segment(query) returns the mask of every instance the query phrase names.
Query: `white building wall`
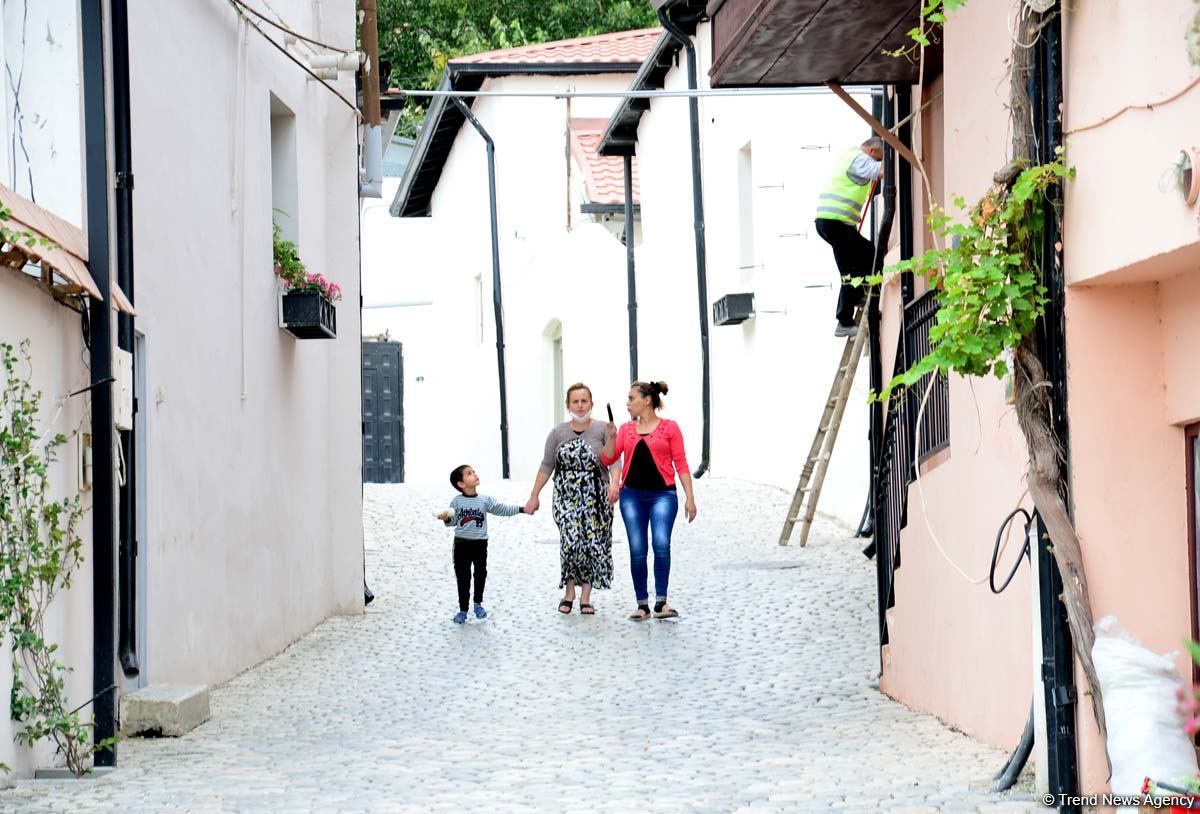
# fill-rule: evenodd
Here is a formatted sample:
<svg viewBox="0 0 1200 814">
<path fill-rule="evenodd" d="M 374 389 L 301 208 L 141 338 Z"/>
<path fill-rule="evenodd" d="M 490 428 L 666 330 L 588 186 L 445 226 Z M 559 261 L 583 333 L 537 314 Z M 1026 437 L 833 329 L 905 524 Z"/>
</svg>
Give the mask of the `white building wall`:
<svg viewBox="0 0 1200 814">
<path fill-rule="evenodd" d="M 362 579 L 360 329 L 358 315 L 356 123 L 353 112 L 250 29 L 246 41 L 244 113 L 238 115 L 238 26 L 231 5 L 217 0 L 166 3 L 138 0 L 130 8 L 136 290 L 140 330 L 146 334 L 149 403 L 141 411 L 148 424 L 147 646 L 143 661 L 151 683 L 217 683 L 280 650 L 332 613 L 362 610 Z M 277 326 L 277 284 L 272 271 L 271 94 L 295 112 L 297 231 L 301 260 L 343 287 L 336 341 L 297 340 Z M 315 4 L 302 0 L 273 0 L 272 7 L 292 28 L 345 47 L 354 46 L 356 4 L 351 0 Z M 348 73 L 336 82 L 339 93 L 353 100 L 354 80 Z"/>
<path fill-rule="evenodd" d="M 830 153 L 860 142 L 870 135 L 865 125 L 831 94 L 754 98 L 710 97 L 700 101 L 709 320 L 714 302 L 727 293 L 754 292 L 757 316 L 737 326 L 710 326 L 712 399 L 711 470 L 714 476 L 742 478 L 794 489 L 826 399 L 845 342 L 832 337 L 838 280 L 831 250 L 814 232 L 815 200 L 829 173 Z M 638 146 L 645 241 L 638 254 L 641 378 L 664 378 L 672 385 L 665 413 L 682 422 L 691 464 L 699 465 L 701 452 L 701 405 L 700 352 L 687 99 L 656 99 L 641 121 Z M 820 510 L 857 525 L 868 497 L 867 366 L 864 355 L 821 499 Z M 752 265 L 742 260 L 738 154 L 747 144 L 751 146 L 755 256 Z M 711 42 L 706 23 L 696 34 L 702 81 L 706 84 Z M 686 63 L 681 52 L 679 65 L 667 76 L 666 89 L 686 89 Z"/>
<path fill-rule="evenodd" d="M 812 227 L 815 199 L 826 177 L 831 151 L 864 140 L 868 129 L 831 95 L 751 99 L 711 98 L 701 100 L 709 303 L 728 293 L 755 291 L 759 315 L 741 326 L 711 327 L 712 473 L 794 488 L 844 345 L 832 336 L 838 279 L 831 252 Z M 496 141 L 512 475 L 532 478 L 554 413 L 550 343 L 544 334 L 555 320 L 561 321 L 564 383 L 583 380 L 593 387 L 600 417 L 608 400 L 621 421 L 629 380 L 624 246 L 602 226 L 573 214 L 574 231 L 567 232 L 566 118 L 611 115 L 615 100 L 574 99 L 568 112 L 565 100 L 477 99 L 474 110 Z M 486 164 L 483 141 L 464 125 L 433 198 L 431 218 L 389 220 L 384 210 L 364 212 L 364 287 L 369 301 L 434 299 L 431 307 L 366 312 L 363 329 L 368 336 L 386 331 L 404 343 L 407 479 L 442 482 L 453 465 L 469 461 L 493 480 L 500 476 L 499 412 L 492 307 Z M 642 212 L 636 256 L 640 377 L 671 384 L 664 414 L 682 423 L 692 466 L 701 463 L 701 369 L 687 103 L 685 99 L 656 99 L 640 124 L 638 150 Z M 821 503 L 822 509 L 856 525 L 867 499 L 867 366 L 860 370 Z M 752 144 L 757 262 L 762 268 L 739 270 L 738 150 Z M 513 77 L 488 81 L 486 89 L 626 88 L 629 76 L 583 79 Z M 683 63 L 666 78 L 668 90 L 687 87 Z M 698 33 L 703 77 L 709 64 L 707 28 Z M 477 275 L 482 275 L 482 333 Z"/>
<path fill-rule="evenodd" d="M 141 595 L 148 632 L 140 652 L 144 682 L 216 684 L 280 650 L 329 614 L 362 609 L 362 537 L 355 127 L 353 114 L 251 31 L 248 35 L 243 140 L 234 128 L 238 45 L 235 17 L 228 3 L 209 0 L 164 4 L 139 0 L 130 4 L 137 329 L 146 335 L 147 394 L 138 417 L 147 423 L 147 536 L 141 543 L 147 578 Z M 3 56 L 20 82 L 24 146 L 13 127 L 15 95 L 8 89 L 1 123 L 3 182 L 69 221 L 84 226 L 83 135 L 78 9 L 74 0 L 30 1 L 22 34 L 23 3 L 2 4 Z M 298 342 L 277 328 L 277 292 L 271 265 L 270 93 L 285 101 L 297 115 L 299 239 L 303 260 L 344 287 L 336 342 Z M 16 272 L 0 271 L 0 342 L 32 341 L 34 383 L 45 395 L 43 419 L 50 420 L 54 399 L 88 383 L 80 318 Z M 85 560 L 70 592 L 62 595 L 48 616 L 49 636 L 73 671 L 68 677 L 68 699 L 81 704 L 92 696 L 91 514 L 82 526 Z M 273 7 L 300 29 L 351 47 L 355 33 L 354 0 L 317 4 L 296 0 L 275 0 Z M 0 714 L 0 760 L 22 775 L 54 762 L 52 746 L 18 750 L 8 714 Z M 75 440 L 54 469 L 58 497 L 78 490 Z M 69 401 L 54 429 L 89 430 L 86 397 Z M 235 167 L 244 167 L 245 199 L 233 210 Z M 0 699 L 7 697 L 12 675 L 0 669 Z M 337 84 L 352 99 L 353 80 L 347 76 Z"/>
<path fill-rule="evenodd" d="M 628 374 L 624 246 L 603 227 L 577 211 L 568 214 L 569 186 L 567 140 L 569 118 L 607 118 L 616 106 L 614 99 L 542 99 L 480 98 L 472 108 L 495 141 L 508 394 L 511 477 L 532 479 L 541 459 L 545 436 L 553 423 L 555 403 L 566 395 L 554 392 L 550 342 L 545 333 L 555 320 L 561 322 L 564 383 L 582 380 L 593 386 L 598 403 L 611 400 L 616 411 L 624 404 Z M 472 463 L 487 483 L 501 479 L 498 379 L 494 322 L 486 152 L 484 143 L 468 124 L 461 129 L 432 201 L 432 217 L 395 219 L 386 214 L 399 180 L 385 184 L 383 205 L 367 203 L 363 211 L 364 289 L 366 303 L 433 299 L 433 306 L 364 311 L 363 331 L 369 336 L 385 332 L 404 344 L 406 471 L 408 481 L 443 483 L 456 464 Z M 582 77 L 505 77 L 486 81 L 486 90 L 617 90 L 627 87 L 630 75 Z"/>
</svg>

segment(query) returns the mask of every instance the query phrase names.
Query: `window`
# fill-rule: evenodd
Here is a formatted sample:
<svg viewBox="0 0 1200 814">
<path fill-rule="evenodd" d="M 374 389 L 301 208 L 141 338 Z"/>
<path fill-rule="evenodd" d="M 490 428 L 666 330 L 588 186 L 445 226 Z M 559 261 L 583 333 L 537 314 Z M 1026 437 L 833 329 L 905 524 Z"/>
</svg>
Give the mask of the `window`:
<svg viewBox="0 0 1200 814">
<path fill-rule="evenodd" d="M 737 161 L 739 246 L 738 265 L 741 279 L 746 280 L 752 277 L 757 261 L 755 233 L 753 159 L 751 142 L 747 144 L 738 151 Z"/>
<path fill-rule="evenodd" d="M 271 168 L 272 220 L 280 227 L 282 238 L 299 243 L 296 122 L 294 113 L 272 93 L 270 97 L 271 131 Z"/>
</svg>

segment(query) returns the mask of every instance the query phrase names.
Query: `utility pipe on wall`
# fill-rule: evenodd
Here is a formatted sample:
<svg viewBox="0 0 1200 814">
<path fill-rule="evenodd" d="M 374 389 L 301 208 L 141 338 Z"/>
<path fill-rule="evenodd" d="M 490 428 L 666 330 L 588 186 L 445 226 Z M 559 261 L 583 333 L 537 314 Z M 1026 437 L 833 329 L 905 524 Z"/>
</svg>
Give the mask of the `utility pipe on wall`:
<svg viewBox="0 0 1200 814">
<path fill-rule="evenodd" d="M 116 736 L 117 726 L 115 685 L 116 649 L 114 523 L 114 439 L 112 389 L 113 350 L 109 226 L 109 186 L 107 145 L 104 0 L 80 0 L 84 120 L 86 205 L 89 263 L 100 297 L 90 307 L 90 365 L 93 450 L 92 562 L 93 574 L 93 640 L 94 744 Z M 116 766 L 117 745 L 95 753 L 95 766 Z"/>
<path fill-rule="evenodd" d="M 111 0 L 111 16 L 113 115 L 114 136 L 116 273 L 118 284 L 131 303 L 135 303 L 134 278 L 133 188 L 130 106 L 128 7 L 127 0 Z M 135 429 L 119 433 L 124 463 L 125 477 L 119 491 L 119 546 L 118 550 L 119 590 L 119 627 L 118 656 L 124 675 L 131 677 L 137 676 L 140 668 L 137 647 L 137 559 L 138 555 L 136 489 L 136 468 L 137 456 Z M 119 313 L 118 318 L 118 346 L 131 354 L 135 353 L 135 328 L 133 315 Z M 140 419 L 135 408 L 133 419 L 135 426 Z M 137 370 L 136 358 L 132 370 Z"/>
<path fill-rule="evenodd" d="M 705 223 L 701 169 L 698 97 L 692 95 L 689 99 L 689 110 L 695 243 L 701 347 L 702 379 L 702 451 L 700 464 L 694 472 L 693 477 L 700 478 L 708 471 L 710 460 L 710 431 L 711 399 L 708 305 L 706 262 Z M 680 43 L 686 52 L 689 90 L 696 91 L 698 87 L 696 51 L 690 37 L 669 18 L 666 7 L 658 8 L 658 17 L 663 28 Z"/>
<path fill-rule="evenodd" d="M 633 218 L 632 165 L 632 155 L 626 154 L 624 158 L 624 205 L 627 276 L 628 326 L 629 335 L 630 381 L 638 381 L 637 311 L 635 265 L 635 231 Z"/>
<path fill-rule="evenodd" d="M 359 193 L 360 197 L 382 198 L 383 162 L 383 150 L 380 103 L 377 16 L 377 0 L 360 0 L 361 19 L 360 34 L 365 58 L 362 63 L 364 136 L 363 141 L 363 173 L 360 180 Z"/>
<path fill-rule="evenodd" d="M 486 143 L 488 172 L 492 262 L 493 270 L 493 297 L 499 390 L 502 477 L 507 480 L 510 476 L 507 411 L 507 399 L 502 294 L 500 270 L 494 141 L 467 105 L 461 99 L 453 98 L 454 103 Z"/>
<path fill-rule="evenodd" d="M 871 485 L 877 578 L 881 673 L 887 609 L 892 592 L 894 575 L 891 552 L 888 547 L 878 545 L 880 532 L 888 527 L 886 518 L 881 515 L 878 494 L 881 487 L 881 470 L 885 441 L 884 403 L 876 401 L 870 409 L 870 439 L 872 472 Z M 876 272 L 882 268 L 888 245 L 896 209 L 896 153 L 888 143 L 884 152 L 882 194 L 883 206 L 871 271 Z M 870 353 L 870 387 L 873 392 L 879 392 L 883 386 L 881 346 L 881 316 L 878 287 L 868 288 L 866 303 Z M 885 88 L 882 102 L 883 126 L 890 127 L 894 120 L 894 102 L 890 88 Z M 889 546 L 895 541 L 884 540 Z"/>
</svg>

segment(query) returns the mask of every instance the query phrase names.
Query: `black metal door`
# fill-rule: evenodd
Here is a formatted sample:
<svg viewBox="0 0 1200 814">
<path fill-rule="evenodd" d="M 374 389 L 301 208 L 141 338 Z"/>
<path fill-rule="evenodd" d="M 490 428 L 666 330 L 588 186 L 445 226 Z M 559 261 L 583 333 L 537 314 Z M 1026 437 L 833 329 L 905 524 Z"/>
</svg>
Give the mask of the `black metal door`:
<svg viewBox="0 0 1200 814">
<path fill-rule="evenodd" d="M 402 348 L 399 342 L 365 341 L 363 345 L 362 401 L 363 405 L 363 481 L 370 483 L 401 483 L 404 479 L 403 390 Z"/>
</svg>

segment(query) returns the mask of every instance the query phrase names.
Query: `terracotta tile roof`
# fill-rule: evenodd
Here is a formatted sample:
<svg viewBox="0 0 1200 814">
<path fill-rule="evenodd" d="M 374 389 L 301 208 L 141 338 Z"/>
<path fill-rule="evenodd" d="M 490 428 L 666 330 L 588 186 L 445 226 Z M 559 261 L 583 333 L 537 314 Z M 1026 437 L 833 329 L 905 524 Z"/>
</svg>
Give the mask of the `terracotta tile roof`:
<svg viewBox="0 0 1200 814">
<path fill-rule="evenodd" d="M 57 271 L 67 282 L 62 288 L 67 293 L 85 293 L 98 300 L 102 297 L 87 266 L 88 252 L 87 237 L 80 228 L 29 200 L 7 187 L 0 184 L 0 205 L 9 210 L 10 217 L 6 225 L 17 232 L 27 232 L 50 241 L 49 246 L 40 243 L 12 245 L 4 253 L 4 264 L 20 270 L 29 261 L 41 262 L 45 268 Z M 136 316 L 136 311 L 114 280 L 109 287 L 113 308 Z"/>
<path fill-rule="evenodd" d="M 597 204 L 624 204 L 624 169 L 622 156 L 601 156 L 598 150 L 608 123 L 606 119 L 573 118 L 569 122 L 571 156 L 582 170 L 587 202 Z M 640 201 L 640 193 L 637 156 L 633 156 L 632 165 L 632 180 L 633 202 L 636 206 Z"/>
<path fill-rule="evenodd" d="M 661 33 L 661 29 L 653 28 L 611 33 L 493 51 L 457 58 L 450 62 L 451 66 L 458 64 L 622 64 L 641 63 L 649 55 Z"/>
</svg>

